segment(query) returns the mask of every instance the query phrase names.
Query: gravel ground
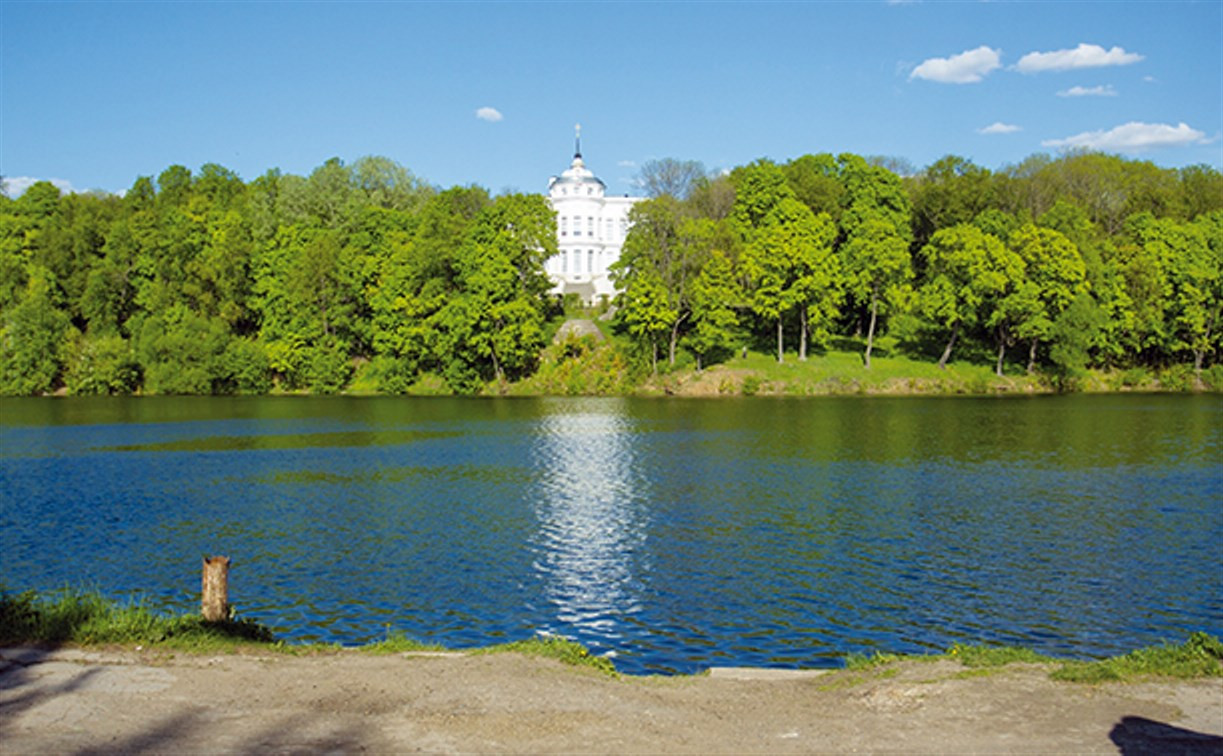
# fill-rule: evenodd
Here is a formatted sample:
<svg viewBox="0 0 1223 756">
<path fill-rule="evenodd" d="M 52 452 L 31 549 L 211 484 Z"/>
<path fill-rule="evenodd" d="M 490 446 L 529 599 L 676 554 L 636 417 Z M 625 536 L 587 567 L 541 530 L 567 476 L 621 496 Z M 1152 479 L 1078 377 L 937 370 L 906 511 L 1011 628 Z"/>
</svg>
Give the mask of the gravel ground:
<svg viewBox="0 0 1223 756">
<path fill-rule="evenodd" d="M 376 656 L 355 651 L 300 657 L 286 654 L 202 656 L 156 651 L 11 648 L 0 651 L 0 753 L 342 752 L 791 753 L 833 752 L 1223 754 L 1223 680 L 1087 685 L 1052 682 L 1043 665 L 1014 665 L 998 670 L 969 670 L 952 661 L 906 662 L 866 671 L 794 672 L 722 669 L 697 677 L 609 677 L 594 671 L 521 655 L 403 654 Z"/>
</svg>

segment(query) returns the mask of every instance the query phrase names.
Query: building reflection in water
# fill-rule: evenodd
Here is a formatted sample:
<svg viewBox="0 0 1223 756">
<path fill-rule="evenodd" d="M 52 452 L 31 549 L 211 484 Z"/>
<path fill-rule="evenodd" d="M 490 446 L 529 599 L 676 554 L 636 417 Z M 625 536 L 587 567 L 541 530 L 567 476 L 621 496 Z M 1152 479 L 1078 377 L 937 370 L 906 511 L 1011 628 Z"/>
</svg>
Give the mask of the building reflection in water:
<svg viewBox="0 0 1223 756">
<path fill-rule="evenodd" d="M 615 647 L 625 618 L 640 611 L 640 576 L 645 568 L 646 519 L 643 483 L 634 476 L 635 435 L 628 414 L 602 400 L 596 412 L 582 412 L 581 400 L 555 400 L 559 406 L 539 420 L 533 447 L 541 487 L 535 504 L 539 526 L 535 539 L 535 569 L 544 585 L 543 596 L 550 606 L 543 610 L 555 618 L 554 632 L 575 636 L 592 647 Z"/>
</svg>

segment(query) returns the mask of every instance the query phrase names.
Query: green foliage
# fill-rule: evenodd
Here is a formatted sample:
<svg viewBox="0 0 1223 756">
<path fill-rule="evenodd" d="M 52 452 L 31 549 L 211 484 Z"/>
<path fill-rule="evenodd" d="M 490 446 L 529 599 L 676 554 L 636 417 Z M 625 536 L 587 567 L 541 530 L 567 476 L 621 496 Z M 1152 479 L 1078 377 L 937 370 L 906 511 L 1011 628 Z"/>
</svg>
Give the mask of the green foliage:
<svg viewBox="0 0 1223 756">
<path fill-rule="evenodd" d="M 126 394 L 134 392 L 139 386 L 141 381 L 140 366 L 128 341 L 118 334 L 105 334 L 96 336 L 76 334 L 69 345 L 66 372 L 64 378 L 65 386 L 70 394 L 78 395 L 101 394 Z"/>
<path fill-rule="evenodd" d="M 632 342 L 634 376 L 600 382 L 566 360 L 544 359 L 554 309 L 542 265 L 556 251 L 553 211 L 539 194 L 492 197 L 478 186 L 437 191 L 388 158 L 331 159 L 304 177 L 270 171 L 248 183 L 220 165 L 170 166 L 155 177 L 138 177 L 124 197 L 64 194 L 45 181 L 0 204 L 0 394 L 227 394 L 271 391 L 512 392 L 517 382 L 547 391 L 626 390 L 664 355 L 670 372 L 690 353 L 703 368 L 741 348 L 776 340 L 780 359 L 797 328 L 800 357 L 811 339 L 820 349 L 861 334 L 868 365 L 876 339 L 889 339 L 890 353 L 947 364 L 953 354 L 983 363 L 992 351 L 997 376 L 1005 375 L 1008 348 L 1025 347 L 1028 372 L 1063 389 L 1094 386 L 1089 370 L 1163 372 L 1163 387 L 1217 389 L 1223 324 L 1223 175 L 1208 165 L 1172 170 L 1114 156 L 1076 152 L 1055 158 L 1041 154 L 993 173 L 952 155 L 920 171 L 858 155 L 804 155 L 781 166 L 764 159 L 713 177 L 691 162 L 658 161 L 647 169 L 657 198 L 636 204 L 621 260 L 614 268 L 618 330 Z M 990 388 L 989 378 L 939 382 L 940 387 Z M 551 371 L 548 380 L 530 382 L 536 371 Z M 859 377 L 844 386 L 876 385 Z"/>
<path fill-rule="evenodd" d="M 70 326 L 69 316 L 59 306 L 59 296 L 48 270 L 33 267 L 24 293 L 16 307 L 6 313 L 0 323 L 0 393 L 12 395 L 33 395 L 49 392 L 54 388 L 61 371 L 60 349 Z"/>
</svg>

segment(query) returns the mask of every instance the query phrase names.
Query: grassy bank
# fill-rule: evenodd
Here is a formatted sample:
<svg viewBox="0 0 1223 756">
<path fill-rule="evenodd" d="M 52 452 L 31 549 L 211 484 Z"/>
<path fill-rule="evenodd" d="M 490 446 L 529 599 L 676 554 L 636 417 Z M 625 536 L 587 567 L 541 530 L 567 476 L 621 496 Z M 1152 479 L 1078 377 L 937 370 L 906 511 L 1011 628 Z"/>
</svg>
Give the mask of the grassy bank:
<svg viewBox="0 0 1223 756">
<path fill-rule="evenodd" d="M 1189 365 L 1177 365 L 1158 372 L 1142 368 L 1086 371 L 1070 379 L 1039 372 L 1028 374 L 1022 365 L 1007 363 L 1003 376 L 996 376 L 994 363 L 988 359 L 974 359 L 973 355 L 949 363 L 945 369 L 940 369 L 933 358 L 909 356 L 887 336 L 878 341 L 870 369 L 863 364 L 863 340 L 839 337 L 829 349 L 812 351 L 805 362 L 790 352 L 780 364 L 774 352 L 749 350 L 737 353 L 698 372 L 692 356 L 681 351 L 674 366 L 667 365 L 664 354 L 655 376 L 625 337 L 606 331 L 603 339 L 573 338 L 549 346 L 542 355 L 537 372 L 513 384 L 485 386 L 485 394 L 541 395 L 817 396 L 826 395 L 985 395 L 1053 393 L 1073 390 L 1092 393 L 1223 391 L 1223 365 L 1212 366 L 1198 381 Z"/>
<path fill-rule="evenodd" d="M 210 623 L 191 615 L 174 617 L 156 614 L 141 604 L 120 604 L 93 592 L 66 590 L 42 596 L 31 591 L 15 594 L 0 590 L 0 647 L 26 644 L 138 646 L 196 652 L 256 650 L 289 653 L 321 653 L 339 650 L 339 646 L 326 644 L 295 645 L 278 640 L 271 630 L 249 619 Z M 1182 644 L 1146 647 L 1123 655 L 1092 661 L 1056 659 L 1021 647 L 954 645 L 944 654 L 911 656 L 877 653 L 870 656 L 851 654 L 844 661 L 850 671 L 871 670 L 906 661 L 954 660 L 970 670 L 985 671 L 1016 663 L 1036 663 L 1054 666 L 1049 675 L 1055 680 L 1085 683 L 1161 678 L 1193 679 L 1223 676 L 1223 641 L 1204 632 L 1195 632 Z M 594 656 L 583 645 L 556 635 L 541 635 L 533 638 L 477 649 L 473 653 L 519 653 L 543 657 L 616 675 L 614 664 L 607 658 Z M 397 633 L 388 632 L 386 639 L 359 647 L 361 652 L 379 654 L 448 650 L 438 645 L 424 644 Z"/>
</svg>

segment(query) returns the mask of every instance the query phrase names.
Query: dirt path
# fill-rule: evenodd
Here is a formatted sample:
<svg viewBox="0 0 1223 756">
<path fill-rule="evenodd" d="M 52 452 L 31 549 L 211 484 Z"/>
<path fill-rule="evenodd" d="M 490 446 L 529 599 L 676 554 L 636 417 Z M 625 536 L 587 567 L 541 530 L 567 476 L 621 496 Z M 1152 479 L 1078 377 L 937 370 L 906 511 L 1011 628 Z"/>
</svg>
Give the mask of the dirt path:
<svg viewBox="0 0 1223 756">
<path fill-rule="evenodd" d="M 6 649 L 0 653 L 0 753 L 277 752 L 634 752 L 713 753 L 866 752 L 1223 753 L 1223 680 L 1093 686 L 1050 682 L 1043 666 L 1015 665 L 986 675 L 949 661 L 901 664 L 866 672 L 790 673 L 720 670 L 706 677 L 615 679 L 548 660 L 513 655 L 374 656 L 355 652 L 306 657 L 283 655 L 214 657 L 121 651 Z"/>
</svg>

